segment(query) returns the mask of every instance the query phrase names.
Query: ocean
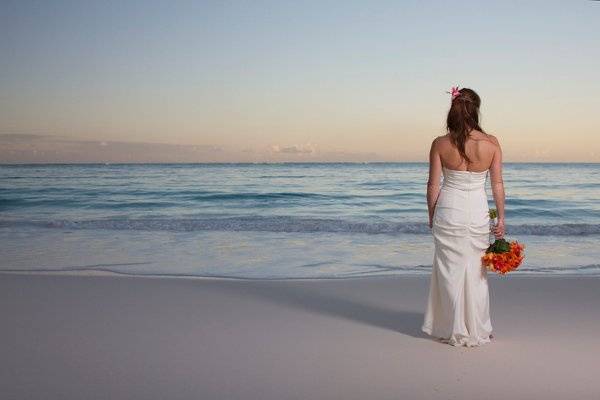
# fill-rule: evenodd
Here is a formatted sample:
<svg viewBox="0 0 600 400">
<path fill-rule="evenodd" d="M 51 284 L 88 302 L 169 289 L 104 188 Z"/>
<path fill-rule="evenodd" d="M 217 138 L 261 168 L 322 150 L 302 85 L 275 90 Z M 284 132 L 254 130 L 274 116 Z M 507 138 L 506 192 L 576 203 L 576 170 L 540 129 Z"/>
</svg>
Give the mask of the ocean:
<svg viewBox="0 0 600 400">
<path fill-rule="evenodd" d="M 434 243 L 428 225 L 426 199 L 427 163 L 282 163 L 278 164 L 132 164 L 0 165 L 0 270 L 101 271 L 123 274 L 271 279 L 309 278 L 339 278 L 407 274 L 430 274 Z M 546 275 L 600 275 L 600 164 L 568 163 L 505 163 L 504 168 L 506 199 L 506 237 L 525 243 L 526 262 L 513 274 Z M 490 207 L 494 207 L 488 179 L 487 191 Z"/>
</svg>

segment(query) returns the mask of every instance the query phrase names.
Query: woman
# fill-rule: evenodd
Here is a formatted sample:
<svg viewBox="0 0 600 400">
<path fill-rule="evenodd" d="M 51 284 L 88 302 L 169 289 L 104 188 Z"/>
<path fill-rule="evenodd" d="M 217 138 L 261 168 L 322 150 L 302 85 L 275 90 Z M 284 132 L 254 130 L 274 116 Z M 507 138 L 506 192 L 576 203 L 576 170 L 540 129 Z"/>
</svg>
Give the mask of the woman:
<svg viewBox="0 0 600 400">
<path fill-rule="evenodd" d="M 454 87 L 452 91 L 451 105 L 447 118 L 447 134 L 436 138 L 431 145 L 427 198 L 429 213 L 429 225 L 433 233 L 435 248 L 427 308 L 421 330 L 453 346 L 478 346 L 490 342 L 492 330 L 489 308 L 489 294 L 486 268 L 482 266 L 481 258 L 489 244 L 489 212 L 485 186 L 488 172 L 498 215 L 498 221 L 493 231 L 496 239 L 504 236 L 504 191 L 502 175 L 502 153 L 498 140 L 493 136 L 485 133 L 479 125 L 479 114 L 480 98 L 472 89 Z M 440 180 L 442 173 L 444 178 L 440 187 Z"/>
</svg>

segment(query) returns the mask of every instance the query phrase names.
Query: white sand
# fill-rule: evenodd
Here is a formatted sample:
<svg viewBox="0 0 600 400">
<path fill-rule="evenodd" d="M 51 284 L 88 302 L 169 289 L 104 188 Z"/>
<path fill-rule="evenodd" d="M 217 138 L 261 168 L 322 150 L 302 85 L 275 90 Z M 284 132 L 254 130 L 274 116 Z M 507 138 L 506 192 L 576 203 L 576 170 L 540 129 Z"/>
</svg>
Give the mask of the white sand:
<svg viewBox="0 0 600 400">
<path fill-rule="evenodd" d="M 367 278 L 341 280 L 251 281 L 240 280 L 137 278 L 128 277 L 0 274 L 1 345 L 0 392 L 1 399 L 263 399 L 570 399 L 600 399 L 599 357 L 600 353 L 600 278 L 575 278 L 491 277 L 491 311 L 495 340 L 478 348 L 453 347 L 433 340 L 420 331 L 430 278 L 417 277 Z"/>
</svg>

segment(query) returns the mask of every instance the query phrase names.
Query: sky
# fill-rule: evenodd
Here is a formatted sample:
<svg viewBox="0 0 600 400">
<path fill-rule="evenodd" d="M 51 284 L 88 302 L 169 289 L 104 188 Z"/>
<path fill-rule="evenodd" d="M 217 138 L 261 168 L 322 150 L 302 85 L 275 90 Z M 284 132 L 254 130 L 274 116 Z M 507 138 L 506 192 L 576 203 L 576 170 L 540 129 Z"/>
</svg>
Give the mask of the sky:
<svg viewBox="0 0 600 400">
<path fill-rule="evenodd" d="M 481 126 L 500 140 L 506 161 L 600 162 L 600 45 L 600 2 L 596 1 L 314 1 L 15 1 L 3 1 L 0 12 L 0 162 L 181 161 L 187 162 L 340 161 L 426 161 L 432 139 L 445 133 L 445 119 L 450 103 L 450 86 L 474 88 L 482 98 Z"/>
</svg>

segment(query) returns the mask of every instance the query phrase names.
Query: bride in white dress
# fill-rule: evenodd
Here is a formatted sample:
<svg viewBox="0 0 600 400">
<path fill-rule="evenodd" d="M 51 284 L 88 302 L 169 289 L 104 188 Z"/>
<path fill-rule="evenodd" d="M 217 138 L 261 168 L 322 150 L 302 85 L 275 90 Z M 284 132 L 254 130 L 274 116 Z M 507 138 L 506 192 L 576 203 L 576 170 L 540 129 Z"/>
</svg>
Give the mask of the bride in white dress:
<svg viewBox="0 0 600 400">
<path fill-rule="evenodd" d="M 498 221 L 493 232 L 496 238 L 504 237 L 504 190 L 502 176 L 502 151 L 496 138 L 483 132 L 479 124 L 479 114 L 480 98 L 473 90 L 452 88 L 452 101 L 447 120 L 447 134 L 436 138 L 431 145 L 429 176 L 427 195 L 429 217 L 435 248 L 428 300 L 422 330 L 443 342 L 455 346 L 479 346 L 490 342 L 493 337 L 490 313 L 489 294 L 486 268 L 482 266 L 481 258 L 489 244 L 489 214 L 487 196 L 485 189 L 486 180 L 489 176 L 498 215 Z M 443 173 L 443 183 L 439 184 Z"/>
</svg>

